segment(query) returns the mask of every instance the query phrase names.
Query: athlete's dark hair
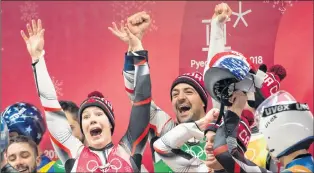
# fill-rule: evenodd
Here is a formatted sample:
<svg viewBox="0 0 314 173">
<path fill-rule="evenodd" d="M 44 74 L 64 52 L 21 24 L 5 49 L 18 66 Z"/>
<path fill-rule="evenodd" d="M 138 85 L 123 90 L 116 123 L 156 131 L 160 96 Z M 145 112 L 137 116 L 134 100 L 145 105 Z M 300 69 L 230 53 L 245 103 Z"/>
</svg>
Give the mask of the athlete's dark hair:
<svg viewBox="0 0 314 173">
<path fill-rule="evenodd" d="M 8 149 L 10 145 L 14 144 L 15 143 L 25 143 L 29 144 L 29 146 L 33 149 L 35 157 L 37 157 L 39 153 L 38 151 L 37 144 L 29 137 L 21 135 L 16 136 L 12 137 L 11 136 L 9 144 L 7 148 Z"/>
<path fill-rule="evenodd" d="M 66 100 L 60 100 L 59 103 L 61 106 L 63 110 L 63 111 L 67 111 L 71 113 L 72 114 L 72 118 L 76 121 L 78 121 L 78 114 L 79 108 L 74 102 Z"/>
</svg>

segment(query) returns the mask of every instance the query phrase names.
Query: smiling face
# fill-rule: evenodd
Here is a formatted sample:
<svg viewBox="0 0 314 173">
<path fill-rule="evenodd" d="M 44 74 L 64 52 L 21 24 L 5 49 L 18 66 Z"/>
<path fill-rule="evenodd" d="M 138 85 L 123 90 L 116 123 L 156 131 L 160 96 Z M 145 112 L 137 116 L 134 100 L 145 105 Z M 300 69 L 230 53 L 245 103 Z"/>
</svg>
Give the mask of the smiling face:
<svg viewBox="0 0 314 173">
<path fill-rule="evenodd" d="M 175 111 L 178 122 L 182 123 L 186 122 L 199 120 L 201 117 L 205 115 L 204 106 L 205 106 L 200 96 L 196 90 L 190 85 L 185 83 L 180 83 L 174 87 L 171 94 L 172 96 L 172 102 L 173 110 Z"/>
<path fill-rule="evenodd" d="M 205 162 L 206 166 L 215 170 L 220 170 L 224 169 L 221 165 L 216 159 L 213 153 L 213 148 L 215 136 L 215 132 L 211 131 L 208 131 L 206 134 L 206 144 L 205 146 L 206 158 Z"/>
<path fill-rule="evenodd" d="M 35 172 L 36 170 L 37 165 L 41 164 L 40 163 L 40 157 L 36 155 L 36 153 L 32 147 L 26 142 L 19 142 L 17 143 L 13 143 L 8 147 L 6 155 L 7 155 L 7 160 L 10 165 L 14 168 L 20 172 Z"/>
<path fill-rule="evenodd" d="M 111 136 L 111 129 L 112 127 L 106 115 L 103 110 L 98 107 L 94 106 L 92 106 L 85 109 L 84 110 L 82 114 L 82 126 L 83 132 L 86 138 L 88 145 L 96 149 L 100 149 L 104 147 L 109 143 L 112 141 Z"/>
</svg>

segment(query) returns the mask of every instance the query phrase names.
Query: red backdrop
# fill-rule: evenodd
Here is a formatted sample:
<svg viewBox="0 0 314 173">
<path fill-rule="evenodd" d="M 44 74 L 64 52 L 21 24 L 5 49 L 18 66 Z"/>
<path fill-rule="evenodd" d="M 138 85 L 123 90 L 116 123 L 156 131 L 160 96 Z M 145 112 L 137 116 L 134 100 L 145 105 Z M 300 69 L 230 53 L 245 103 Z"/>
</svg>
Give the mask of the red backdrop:
<svg viewBox="0 0 314 173">
<path fill-rule="evenodd" d="M 207 42 L 208 38 L 206 34 L 209 24 L 207 20 L 211 18 L 215 6 L 219 2 L 167 2 L 141 1 L 133 2 L 129 1 L 87 2 L 63 2 L 59 1 L 51 2 L 7 2 L 1 2 L 2 27 L 1 92 L 2 97 L 1 110 L 13 103 L 19 101 L 24 101 L 32 103 L 40 107 L 40 103 L 37 95 L 31 68 L 31 60 L 26 49 L 25 44 L 20 35 L 20 31 L 31 18 L 42 19 L 45 31 L 45 40 L 46 60 L 50 74 L 54 79 L 59 98 L 72 100 L 78 104 L 93 90 L 98 90 L 104 93 L 113 104 L 117 121 L 114 137 L 115 144 L 121 138 L 127 126 L 130 108 L 130 104 L 124 90 L 122 71 L 124 56 L 127 46 L 111 34 L 107 27 L 114 21 L 118 22 L 134 12 L 145 10 L 151 14 L 153 20 L 151 28 L 143 40 L 145 48 L 149 50 L 149 57 L 153 88 L 153 98 L 160 107 L 173 116 L 169 95 L 169 90 L 172 80 L 180 73 L 197 70 L 202 72 L 207 55 Z M 307 102 L 313 112 L 313 2 L 286 1 L 271 1 L 245 2 L 227 2 L 235 12 L 226 26 L 226 47 L 239 51 L 250 57 L 256 64 L 263 63 L 270 65 L 279 63 L 286 67 L 288 74 L 281 87 L 291 93 L 300 101 Z M 54 157 L 49 139 L 46 135 L 41 145 L 49 156 Z M 152 172 L 150 153 L 146 150 L 144 164 Z M 240 10 L 244 13 L 243 18 L 238 18 L 237 14 Z"/>
</svg>

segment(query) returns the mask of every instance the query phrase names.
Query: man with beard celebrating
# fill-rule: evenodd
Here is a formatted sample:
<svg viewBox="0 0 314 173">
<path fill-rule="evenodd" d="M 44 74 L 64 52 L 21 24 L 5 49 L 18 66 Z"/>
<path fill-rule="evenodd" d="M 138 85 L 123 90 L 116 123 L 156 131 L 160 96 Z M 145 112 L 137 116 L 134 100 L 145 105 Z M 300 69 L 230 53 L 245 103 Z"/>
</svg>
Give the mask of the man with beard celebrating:
<svg viewBox="0 0 314 173">
<path fill-rule="evenodd" d="M 3 119 L 6 123 L 9 131 L 9 135 L 10 139 L 16 136 L 21 135 L 29 137 L 32 140 L 36 143 L 38 149 L 38 153 L 40 156 L 40 162 L 37 166 L 38 171 L 40 171 L 40 169 L 44 167 L 51 162 L 50 158 L 49 158 L 42 152 L 40 147 L 39 147 L 46 130 L 46 128 L 43 117 L 40 111 L 35 105 L 25 102 L 17 102 L 7 107 L 2 113 Z M 10 160 L 8 160 L 8 163 L 11 164 Z"/>
<path fill-rule="evenodd" d="M 25 172 L 32 173 L 37 172 L 37 167 L 40 163 L 41 160 L 36 143 L 31 139 L 30 138 L 25 136 L 19 135 L 20 136 L 15 136 L 11 138 L 10 139 L 10 143 L 7 149 L 6 154 L 8 163 L 13 167 L 19 172 Z"/>
<path fill-rule="evenodd" d="M 170 93 L 173 109 L 176 114 L 177 123 L 193 122 L 198 120 L 205 116 L 207 106 L 208 96 L 204 86 L 203 75 L 197 72 L 183 74 L 177 77 L 172 84 Z M 150 122 L 151 127 L 149 137 L 149 139 L 153 153 L 154 166 L 155 172 L 173 172 L 173 167 L 168 167 L 173 161 L 174 163 L 177 156 L 184 158 L 186 154 L 194 158 L 196 157 L 202 160 L 206 160 L 206 154 L 204 150 L 205 144 L 205 140 L 199 140 L 194 137 L 192 138 L 182 145 L 181 152 L 175 154 L 175 156 L 161 159 L 160 155 L 156 155 L 152 144 L 159 138 L 176 126 L 175 122 L 171 118 L 170 116 L 163 111 L 152 101 L 151 107 Z M 130 31 L 141 40 L 150 23 L 150 16 L 144 12 L 139 12 L 128 18 L 127 25 Z M 126 55 L 123 72 L 126 90 L 132 102 L 134 99 L 134 65 L 132 59 L 126 57 L 131 50 L 129 45 L 129 49 Z M 224 22 L 226 17 L 231 14 L 231 9 L 225 4 L 220 4 L 216 8 L 215 18 L 217 14 L 219 18 L 218 24 L 214 26 L 217 27 L 219 23 Z M 109 27 L 112 33 L 124 42 L 128 43 L 127 34 L 123 29 L 124 23 L 122 20 L 120 30 L 113 21 L 113 27 Z M 219 39 L 221 40 L 210 42 L 213 44 L 224 39 Z M 223 14 L 222 9 L 226 7 L 227 8 Z M 191 163 L 189 159 L 186 159 L 187 163 Z M 216 49 L 213 45 L 211 49 Z M 173 163 L 177 166 L 180 165 Z M 214 38 L 219 36 L 213 36 Z"/>
</svg>

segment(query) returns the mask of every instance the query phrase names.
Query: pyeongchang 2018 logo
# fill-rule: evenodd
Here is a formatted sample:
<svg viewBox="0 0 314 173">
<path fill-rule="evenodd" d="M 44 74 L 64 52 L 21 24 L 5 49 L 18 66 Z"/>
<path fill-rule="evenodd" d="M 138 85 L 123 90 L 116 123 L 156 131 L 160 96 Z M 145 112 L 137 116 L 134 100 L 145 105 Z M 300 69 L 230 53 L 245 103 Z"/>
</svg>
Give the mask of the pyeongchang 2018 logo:
<svg viewBox="0 0 314 173">
<path fill-rule="evenodd" d="M 237 27 L 240 21 L 242 21 L 245 26 L 248 27 L 249 25 L 246 21 L 244 17 L 253 11 L 250 9 L 245 10 L 247 11 L 242 11 L 242 2 L 240 1 L 239 0 L 238 5 L 239 12 L 232 12 L 232 15 L 237 17 L 233 25 L 233 29 Z M 211 26 L 212 19 L 204 19 L 200 22 L 205 25 L 205 29 L 204 34 L 206 42 L 206 46 L 202 47 L 201 50 L 203 52 L 207 52 L 208 54 L 210 44 Z M 223 38 L 224 50 L 226 51 L 230 51 L 232 50 L 231 46 L 227 43 L 227 36 L 231 34 L 227 34 L 227 22 L 231 22 L 231 18 L 228 18 L 226 22 L 223 23 L 223 29 L 221 34 L 220 35 L 221 38 Z M 205 67 L 207 63 L 207 59 L 203 59 L 206 61 L 192 60 L 194 59 L 190 60 L 190 67 L 195 69 L 198 70 Z M 254 55 L 249 57 L 252 62 L 253 63 L 258 65 L 263 64 L 263 57 Z"/>
<path fill-rule="evenodd" d="M 208 61 L 206 61 L 190 60 L 190 66 L 191 68 L 195 68 L 197 70 L 201 68 L 204 68 L 206 66 L 207 62 Z M 250 59 L 253 64 L 259 65 L 263 64 L 263 57 L 261 56 L 250 56 Z"/>
<path fill-rule="evenodd" d="M 191 60 L 190 63 L 190 67 L 193 68 L 197 69 L 202 68 L 204 68 L 206 66 L 207 62 L 208 61 L 201 61 Z"/>
</svg>

